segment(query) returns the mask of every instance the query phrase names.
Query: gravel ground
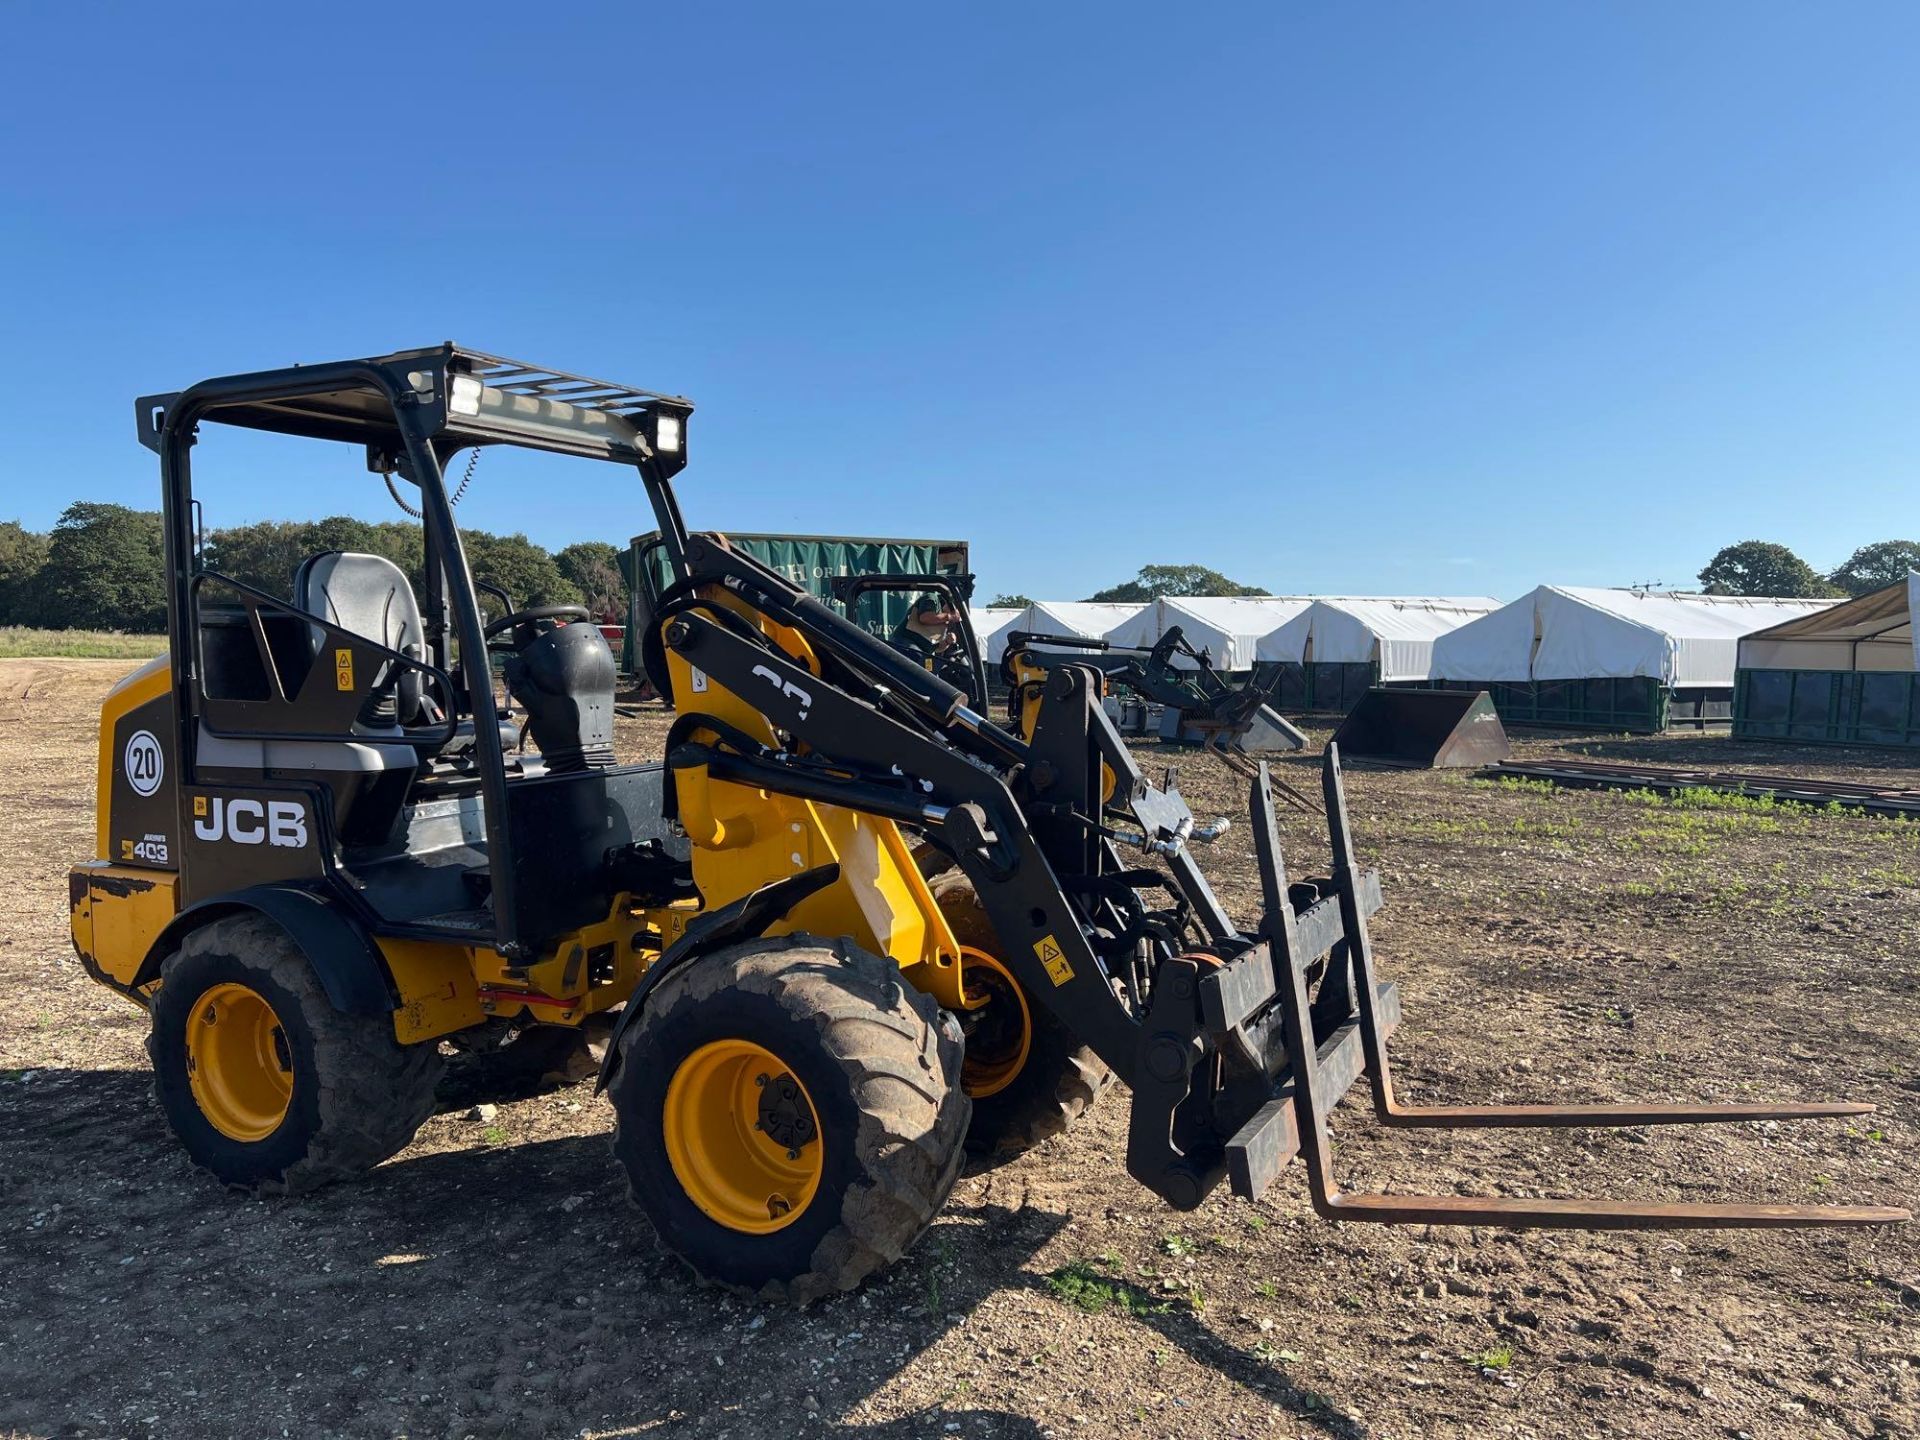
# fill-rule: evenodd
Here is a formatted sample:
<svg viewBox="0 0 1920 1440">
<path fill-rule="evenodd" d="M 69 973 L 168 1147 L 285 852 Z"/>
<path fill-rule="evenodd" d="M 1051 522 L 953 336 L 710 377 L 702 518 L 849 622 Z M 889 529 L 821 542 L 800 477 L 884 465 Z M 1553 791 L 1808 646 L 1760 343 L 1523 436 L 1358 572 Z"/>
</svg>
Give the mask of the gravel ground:
<svg viewBox="0 0 1920 1440">
<path fill-rule="evenodd" d="M 449 1109 L 368 1181 L 286 1203 L 228 1196 L 181 1158 L 150 1096 L 141 1013 L 84 978 L 66 942 L 65 868 L 92 848 L 94 714 L 121 662 L 0 660 L 0 975 L 17 999 L 0 1022 L 0 1433 L 30 1435 L 1371 1436 L 1883 1436 L 1920 1434 L 1920 1230 L 1597 1235 L 1331 1226 L 1311 1216 L 1296 1167 L 1256 1206 L 1218 1194 L 1191 1216 L 1169 1212 L 1123 1174 L 1125 1094 L 1110 1094 L 1074 1132 L 996 1170 L 969 1173 L 925 1242 L 876 1284 L 803 1312 L 752 1308 L 694 1287 L 627 1203 L 607 1147 L 608 1111 L 583 1087 L 505 1102 L 488 1123 Z M 1920 1029 L 1920 825 L 1757 807 L 1699 807 L 1417 773 L 1356 772 L 1350 786 L 1365 858 L 1383 867 L 1388 905 L 1375 925 L 1383 970 L 1402 983 L 1407 1018 L 1393 1046 L 1409 1099 L 1859 1098 L 1882 1106 L 1870 1122 L 1552 1135 L 1378 1132 L 1352 1099 L 1335 1114 L 1340 1179 L 1362 1189 L 1913 1203 Z M 1920 780 L 1894 753 L 1765 748 L 1700 737 L 1628 739 L 1528 739 L 1520 749 L 1839 775 L 1866 768 L 1896 785 Z M 1195 812 L 1245 818 L 1244 787 L 1205 756 L 1144 746 L 1142 760 L 1177 762 Z M 1243 822 L 1202 858 L 1236 914 L 1254 903 L 1250 850 Z M 1283 835 L 1296 870 L 1315 869 L 1316 817 L 1288 812 Z M 665 723 L 651 708 L 621 728 L 627 758 L 653 755 Z M 1310 760 L 1282 767 L 1305 789 Z"/>
</svg>

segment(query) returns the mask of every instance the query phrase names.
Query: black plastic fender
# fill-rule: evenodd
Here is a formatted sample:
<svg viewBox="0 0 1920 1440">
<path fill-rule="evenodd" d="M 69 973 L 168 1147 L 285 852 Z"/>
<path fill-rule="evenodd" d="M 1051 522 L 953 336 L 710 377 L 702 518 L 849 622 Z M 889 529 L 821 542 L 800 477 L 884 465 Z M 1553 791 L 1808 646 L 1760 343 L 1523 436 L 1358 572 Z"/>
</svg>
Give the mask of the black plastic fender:
<svg viewBox="0 0 1920 1440">
<path fill-rule="evenodd" d="M 376 1016 L 391 1014 L 397 1003 L 382 956 L 369 934 L 337 904 L 312 891 L 288 886 L 254 886 L 196 904 L 180 912 L 156 938 L 132 983 L 137 987 L 159 978 L 162 964 L 185 934 L 223 915 L 252 912 L 270 919 L 284 930 L 307 958 L 331 1003 L 343 1013 Z"/>
<path fill-rule="evenodd" d="M 725 946 L 760 935 L 802 901 L 840 878 L 840 865 L 832 863 L 763 886 L 717 910 L 691 921 L 686 932 L 651 966 L 627 1000 L 605 1050 L 595 1094 L 605 1090 L 617 1072 L 624 1030 L 643 1012 L 646 999 L 669 972 Z"/>
</svg>

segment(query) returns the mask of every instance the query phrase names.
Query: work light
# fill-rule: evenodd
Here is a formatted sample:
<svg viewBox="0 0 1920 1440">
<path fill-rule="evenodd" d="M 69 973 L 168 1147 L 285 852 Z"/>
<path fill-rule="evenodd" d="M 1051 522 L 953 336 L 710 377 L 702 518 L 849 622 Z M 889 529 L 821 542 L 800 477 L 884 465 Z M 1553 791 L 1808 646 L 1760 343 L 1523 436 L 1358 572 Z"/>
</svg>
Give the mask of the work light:
<svg viewBox="0 0 1920 1440">
<path fill-rule="evenodd" d="M 655 398 L 647 406 L 632 417 L 656 463 L 668 474 L 678 472 L 686 463 L 686 422 L 691 407 Z"/>
<path fill-rule="evenodd" d="M 451 413 L 458 415 L 476 416 L 480 413 L 482 397 L 485 387 L 479 379 L 467 374 L 455 373 L 450 376 L 448 407 Z"/>
</svg>

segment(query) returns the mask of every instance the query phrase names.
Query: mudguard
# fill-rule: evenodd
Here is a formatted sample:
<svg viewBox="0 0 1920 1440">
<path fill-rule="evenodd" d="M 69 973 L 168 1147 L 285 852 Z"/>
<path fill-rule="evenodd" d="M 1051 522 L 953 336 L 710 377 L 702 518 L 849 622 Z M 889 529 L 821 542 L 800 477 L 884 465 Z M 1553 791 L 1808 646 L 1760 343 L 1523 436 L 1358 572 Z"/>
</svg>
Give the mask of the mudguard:
<svg viewBox="0 0 1920 1440">
<path fill-rule="evenodd" d="M 647 996 L 670 972 L 706 954 L 745 939 L 758 937 L 805 899 L 840 879 L 840 865 L 832 863 L 765 885 L 731 903 L 692 921 L 683 935 L 647 971 L 626 1002 L 606 1048 L 595 1094 L 605 1090 L 617 1072 L 624 1031 L 643 1012 Z"/>
<path fill-rule="evenodd" d="M 266 917 L 282 928 L 306 956 L 330 1001 L 343 1013 L 376 1016 L 390 1015 L 398 1003 L 378 948 L 366 931 L 337 905 L 311 890 L 262 884 L 198 903 L 180 912 L 156 938 L 133 982 L 137 988 L 159 978 L 161 965 L 185 934 L 223 915 L 252 912 Z"/>
</svg>

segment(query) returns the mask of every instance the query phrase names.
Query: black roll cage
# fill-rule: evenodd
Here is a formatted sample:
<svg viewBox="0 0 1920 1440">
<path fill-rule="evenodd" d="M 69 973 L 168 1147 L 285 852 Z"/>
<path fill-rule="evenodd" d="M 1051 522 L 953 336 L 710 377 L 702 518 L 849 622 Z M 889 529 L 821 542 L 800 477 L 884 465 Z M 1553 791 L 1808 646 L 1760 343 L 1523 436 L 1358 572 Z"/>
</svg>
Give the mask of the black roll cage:
<svg viewBox="0 0 1920 1440">
<path fill-rule="evenodd" d="M 248 373 L 206 380 L 179 392 L 144 396 L 135 402 L 140 441 L 160 457 L 176 743 L 185 782 L 195 779 L 199 672 L 197 638 L 188 632 L 198 567 L 191 456 L 202 420 L 271 432 L 365 445 L 369 470 L 401 476 L 419 488 L 424 532 L 424 623 L 432 667 L 448 671 L 452 636 L 463 658 L 466 710 L 477 719 L 493 713 L 492 673 L 474 582 L 445 487 L 445 459 L 470 446 L 503 444 L 631 464 L 638 469 L 676 575 L 686 574 L 687 531 L 668 481 L 684 466 L 688 400 L 512 361 L 450 344 L 377 357 Z M 476 722 L 474 733 L 490 874 L 514 874 L 504 751 L 497 726 Z M 494 946 L 512 959 L 524 956 L 513 886 L 494 884 Z M 678 426 L 674 445 L 659 445 L 663 419 Z M 176 787 L 184 809 L 187 785 Z"/>
</svg>

